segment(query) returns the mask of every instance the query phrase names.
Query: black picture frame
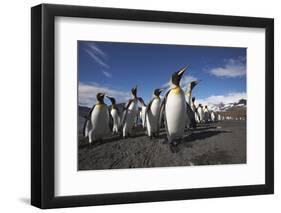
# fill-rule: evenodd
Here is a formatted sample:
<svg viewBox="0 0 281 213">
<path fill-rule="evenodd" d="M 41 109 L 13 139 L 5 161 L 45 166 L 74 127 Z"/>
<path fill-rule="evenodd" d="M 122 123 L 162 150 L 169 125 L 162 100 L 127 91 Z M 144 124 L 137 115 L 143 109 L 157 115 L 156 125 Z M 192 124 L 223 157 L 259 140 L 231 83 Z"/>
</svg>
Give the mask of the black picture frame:
<svg viewBox="0 0 281 213">
<path fill-rule="evenodd" d="M 269 18 L 244 17 L 170 12 L 105 8 L 99 7 L 73 6 L 42 4 L 31 8 L 31 115 L 31 204 L 43 209 L 52 208 L 114 204 L 180 200 L 186 199 L 209 198 L 269 194 L 274 193 L 274 20 Z M 264 28 L 266 33 L 265 64 L 266 105 L 265 152 L 265 184 L 259 185 L 231 186 L 208 188 L 153 191 L 123 193 L 101 194 L 56 197 L 54 194 L 55 184 L 54 179 L 55 175 L 54 166 L 54 128 L 55 116 L 54 106 L 55 102 L 54 97 L 55 93 L 54 82 L 54 21 L 57 16 L 69 17 L 92 18 L 138 21 L 172 23 L 192 24 L 226 26 L 248 27 L 253 28 Z"/>
</svg>

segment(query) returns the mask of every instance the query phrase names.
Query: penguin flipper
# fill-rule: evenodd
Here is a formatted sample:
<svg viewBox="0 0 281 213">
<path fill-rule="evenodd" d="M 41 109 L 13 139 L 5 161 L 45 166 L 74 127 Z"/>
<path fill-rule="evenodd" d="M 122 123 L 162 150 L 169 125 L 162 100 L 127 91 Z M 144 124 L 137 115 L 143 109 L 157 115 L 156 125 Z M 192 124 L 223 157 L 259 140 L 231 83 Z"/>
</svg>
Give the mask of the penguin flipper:
<svg viewBox="0 0 281 213">
<path fill-rule="evenodd" d="M 114 124 L 113 119 L 113 118 L 110 112 L 111 112 L 112 106 L 111 106 L 109 107 L 108 108 L 109 122 L 109 126 L 108 124 L 110 131 L 113 129 L 113 122 Z"/>
<path fill-rule="evenodd" d="M 119 122 L 119 126 L 118 130 L 121 131 L 122 131 L 124 119 L 125 109 L 121 112 L 120 113 L 119 120 L 120 118 Z"/>
<path fill-rule="evenodd" d="M 90 123 L 91 117 L 92 111 L 93 111 L 96 105 L 93 105 L 93 106 L 88 113 L 88 115 L 84 117 L 86 119 L 84 124 L 83 131 L 83 136 L 86 137 L 88 136 L 88 132 L 90 127 L 91 121 Z"/>
<path fill-rule="evenodd" d="M 83 136 L 86 137 L 87 137 L 91 128 L 91 121 L 87 119 L 84 124 L 83 131 Z"/>
<path fill-rule="evenodd" d="M 137 98 L 139 102 L 140 102 L 142 106 L 146 106 L 145 102 L 144 101 L 141 97 L 139 97 Z"/>
</svg>

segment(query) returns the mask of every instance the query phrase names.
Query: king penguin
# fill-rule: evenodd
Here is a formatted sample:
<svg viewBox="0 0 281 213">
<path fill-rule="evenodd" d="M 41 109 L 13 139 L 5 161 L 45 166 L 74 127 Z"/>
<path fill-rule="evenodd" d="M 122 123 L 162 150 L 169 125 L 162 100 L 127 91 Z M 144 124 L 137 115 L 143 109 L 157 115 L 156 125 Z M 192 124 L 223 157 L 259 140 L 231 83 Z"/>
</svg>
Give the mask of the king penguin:
<svg viewBox="0 0 281 213">
<path fill-rule="evenodd" d="M 210 115 L 212 123 L 213 122 L 217 121 L 216 120 L 216 116 L 214 112 L 215 111 L 211 111 Z"/>
<path fill-rule="evenodd" d="M 164 120 L 167 136 L 168 142 L 172 145 L 177 145 L 181 141 L 183 136 L 184 136 L 184 132 L 188 117 L 187 112 L 187 105 L 184 92 L 180 86 L 180 81 L 183 75 L 187 68 L 187 66 L 172 74 L 170 82 L 170 88 L 166 94 L 164 100 L 162 101 L 159 121 L 163 120 L 162 119 L 162 115 L 164 116 Z"/>
<path fill-rule="evenodd" d="M 147 134 L 151 139 L 154 135 L 154 137 L 158 137 L 159 133 L 159 124 L 158 124 L 160 112 L 161 102 L 160 94 L 164 89 L 162 88 L 160 89 L 155 89 L 154 91 L 152 100 L 149 102 L 146 108 L 145 115 L 145 123 L 147 127 Z"/>
<path fill-rule="evenodd" d="M 138 115 L 138 100 L 139 102 L 137 95 L 137 86 L 131 89 L 131 94 L 132 98 L 127 102 L 125 109 L 123 113 L 122 123 L 123 133 L 123 138 L 126 138 L 127 136 L 132 134 L 132 130 L 135 123 L 135 120 Z"/>
<path fill-rule="evenodd" d="M 192 104 L 191 100 L 192 102 L 192 92 L 194 88 L 201 80 L 196 80 L 198 81 L 192 81 L 188 84 L 187 88 L 186 93 L 185 93 L 188 99 L 189 106 L 190 105 Z"/>
<path fill-rule="evenodd" d="M 197 109 L 199 117 L 200 123 L 203 123 L 205 121 L 204 118 L 204 113 L 203 106 L 200 104 L 199 104 Z"/>
<path fill-rule="evenodd" d="M 201 80 L 196 80 L 198 81 L 192 81 L 187 85 L 187 89 L 185 95 L 186 95 L 188 99 L 187 112 L 189 116 L 187 117 L 191 118 L 187 120 L 187 127 L 190 128 L 188 127 L 196 128 L 196 108 L 194 104 L 195 99 L 196 98 L 192 97 L 192 92 L 194 88 Z"/>
<path fill-rule="evenodd" d="M 109 111 L 113 121 L 112 130 L 113 134 L 115 134 L 119 132 L 120 120 L 119 112 L 116 106 L 116 102 L 115 98 L 107 96 L 106 96 L 111 102 L 111 106 L 109 107 Z"/>
<path fill-rule="evenodd" d="M 110 133 L 109 124 L 109 113 L 107 105 L 104 102 L 104 98 L 105 94 L 103 93 L 98 93 L 96 97 L 97 98 L 97 102 L 91 109 L 85 122 L 84 129 L 84 136 L 89 138 L 89 143 L 96 142 L 94 141 L 102 140 L 106 135 Z"/>
<path fill-rule="evenodd" d="M 195 104 L 195 97 L 192 97 L 191 108 L 193 111 L 195 115 L 195 119 L 197 123 L 200 123 L 200 118 L 197 108 Z"/>
<path fill-rule="evenodd" d="M 210 115 L 210 111 L 209 113 L 208 107 L 209 106 L 205 105 L 204 110 L 204 117 L 205 123 L 209 122 L 211 120 Z"/>
<path fill-rule="evenodd" d="M 218 114 L 218 121 L 221 121 L 221 116 L 222 115 Z"/>
</svg>

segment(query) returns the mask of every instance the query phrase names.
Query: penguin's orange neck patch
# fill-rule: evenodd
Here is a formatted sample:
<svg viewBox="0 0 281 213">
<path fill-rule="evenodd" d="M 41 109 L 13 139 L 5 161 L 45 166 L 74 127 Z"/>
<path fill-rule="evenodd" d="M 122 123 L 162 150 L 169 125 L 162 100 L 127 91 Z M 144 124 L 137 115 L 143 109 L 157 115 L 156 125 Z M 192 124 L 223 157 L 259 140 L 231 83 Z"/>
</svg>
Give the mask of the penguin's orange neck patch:
<svg viewBox="0 0 281 213">
<path fill-rule="evenodd" d="M 189 92 L 186 92 L 186 96 L 191 96 L 191 92 L 187 91 Z"/>
<path fill-rule="evenodd" d="M 173 94 L 180 94 L 181 90 L 182 89 L 178 86 L 176 87 L 171 90 Z"/>
<path fill-rule="evenodd" d="M 105 105 L 106 104 L 98 103 L 97 102 L 96 106 L 98 109 L 102 109 Z"/>
<path fill-rule="evenodd" d="M 160 100 L 160 97 L 159 96 L 155 96 L 155 99 Z"/>
</svg>

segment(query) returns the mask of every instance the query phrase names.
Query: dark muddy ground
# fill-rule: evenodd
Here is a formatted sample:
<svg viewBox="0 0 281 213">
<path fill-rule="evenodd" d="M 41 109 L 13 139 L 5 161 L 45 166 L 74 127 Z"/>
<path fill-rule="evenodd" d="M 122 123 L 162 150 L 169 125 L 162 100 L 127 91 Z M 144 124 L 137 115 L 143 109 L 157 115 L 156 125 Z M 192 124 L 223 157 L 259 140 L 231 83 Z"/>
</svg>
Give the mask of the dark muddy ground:
<svg viewBox="0 0 281 213">
<path fill-rule="evenodd" d="M 176 147 L 171 147 L 167 142 L 164 130 L 161 131 L 160 138 L 151 140 L 146 136 L 141 128 L 138 128 L 135 136 L 125 139 L 121 139 L 115 136 L 111 136 L 102 142 L 91 145 L 88 145 L 87 140 L 79 136 L 78 170 L 112 169 L 131 168 L 165 167 L 172 166 L 216 165 L 219 164 L 237 164 L 246 163 L 246 121 L 224 121 L 216 123 L 199 125 L 197 129 L 190 132 L 186 132 L 186 135 L 181 143 Z"/>
</svg>

